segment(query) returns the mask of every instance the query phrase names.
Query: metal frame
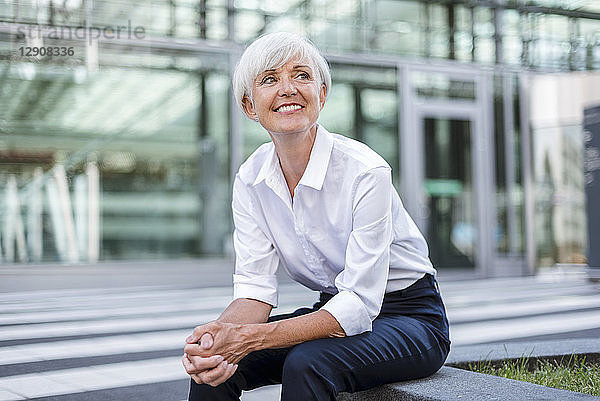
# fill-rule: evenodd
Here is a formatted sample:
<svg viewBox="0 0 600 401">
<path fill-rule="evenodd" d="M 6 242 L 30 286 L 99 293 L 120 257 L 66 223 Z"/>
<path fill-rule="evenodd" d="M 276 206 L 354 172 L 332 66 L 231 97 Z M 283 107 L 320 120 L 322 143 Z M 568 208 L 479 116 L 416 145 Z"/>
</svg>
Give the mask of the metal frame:
<svg viewBox="0 0 600 401">
<path fill-rule="evenodd" d="M 522 144 L 521 149 L 523 182 L 524 204 L 525 228 L 525 244 L 526 248 L 525 267 L 523 273 L 531 275 L 535 274 L 536 264 L 535 238 L 534 215 L 534 197 L 532 147 L 529 125 L 528 112 L 528 95 L 529 75 L 526 73 L 521 73 L 519 81 L 520 117 L 520 121 Z"/>
<path fill-rule="evenodd" d="M 498 266 L 495 262 L 494 229 L 496 223 L 495 180 L 494 169 L 496 165 L 494 148 L 493 97 L 493 73 L 482 71 L 478 76 L 477 96 L 476 101 L 481 114 L 478 127 L 481 139 L 478 143 L 482 148 L 478 149 L 479 163 L 478 167 L 480 171 L 475 172 L 479 175 L 480 185 L 477 191 L 479 200 L 478 209 L 481 223 L 479 236 L 481 249 L 480 270 L 484 276 L 498 275 Z"/>
<path fill-rule="evenodd" d="M 424 173 L 423 133 L 422 120 L 427 117 L 460 118 L 472 121 L 471 130 L 473 189 L 476 203 L 477 245 L 475 275 L 484 276 L 496 275 L 501 273 L 498 269 L 500 265 L 496 261 L 493 237 L 496 209 L 494 195 L 495 191 L 494 160 L 492 82 L 493 75 L 489 72 L 479 71 L 475 74 L 463 70 L 447 69 L 431 66 L 424 68 L 403 65 L 399 70 L 399 90 L 401 97 L 400 121 L 401 125 L 400 145 L 402 185 L 405 206 L 421 230 L 425 230 L 425 218 L 423 186 L 425 178 Z M 431 99 L 424 101 L 415 97 L 410 81 L 410 73 L 423 70 L 445 74 L 453 78 L 468 78 L 474 80 L 476 87 L 476 101 Z"/>
<path fill-rule="evenodd" d="M 516 182 L 514 148 L 515 143 L 513 125 L 514 127 L 513 98 L 513 88 L 510 80 L 510 76 L 505 75 L 502 77 L 503 83 L 503 101 L 504 135 L 505 172 L 506 176 L 507 210 L 507 221 L 509 240 L 509 255 L 515 254 L 518 244 L 516 243 L 517 225 L 517 215 L 512 200 Z"/>
</svg>

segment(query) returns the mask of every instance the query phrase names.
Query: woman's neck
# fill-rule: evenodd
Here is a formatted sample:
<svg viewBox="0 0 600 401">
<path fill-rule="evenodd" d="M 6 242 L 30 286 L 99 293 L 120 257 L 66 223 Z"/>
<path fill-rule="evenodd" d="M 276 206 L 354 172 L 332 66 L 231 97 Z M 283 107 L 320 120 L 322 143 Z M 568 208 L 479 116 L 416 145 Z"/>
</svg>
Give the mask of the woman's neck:
<svg viewBox="0 0 600 401">
<path fill-rule="evenodd" d="M 294 194 L 294 190 L 301 178 L 308 164 L 312 147 L 316 137 L 317 125 L 315 124 L 310 130 L 304 133 L 290 134 L 270 134 L 273 141 L 286 182 L 292 198 Z"/>
</svg>

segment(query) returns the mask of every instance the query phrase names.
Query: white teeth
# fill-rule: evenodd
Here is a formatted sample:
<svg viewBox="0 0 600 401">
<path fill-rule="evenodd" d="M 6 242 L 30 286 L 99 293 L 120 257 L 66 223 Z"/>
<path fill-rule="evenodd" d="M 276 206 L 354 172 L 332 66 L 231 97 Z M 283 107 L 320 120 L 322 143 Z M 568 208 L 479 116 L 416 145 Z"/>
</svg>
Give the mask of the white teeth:
<svg viewBox="0 0 600 401">
<path fill-rule="evenodd" d="M 297 110 L 301 108 L 301 106 L 297 105 L 285 105 L 287 106 L 282 106 L 277 109 L 278 112 L 285 112 L 290 111 Z"/>
</svg>

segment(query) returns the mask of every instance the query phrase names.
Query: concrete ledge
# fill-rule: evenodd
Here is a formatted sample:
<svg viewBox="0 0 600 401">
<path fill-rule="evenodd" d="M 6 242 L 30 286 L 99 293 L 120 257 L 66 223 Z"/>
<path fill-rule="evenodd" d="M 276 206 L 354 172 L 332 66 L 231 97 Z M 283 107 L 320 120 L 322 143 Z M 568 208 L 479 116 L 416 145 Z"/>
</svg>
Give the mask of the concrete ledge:
<svg viewBox="0 0 600 401">
<path fill-rule="evenodd" d="M 528 357 L 536 359 L 556 359 L 562 356 L 579 355 L 585 355 L 587 360 L 596 360 L 600 354 L 600 339 L 591 338 L 587 339 L 569 339 L 554 341 L 520 342 L 463 346 L 453 347 L 446 361 L 446 365 L 454 366 L 466 364 L 470 362 L 483 361 L 496 361 L 506 359 L 517 359 L 523 357 Z"/>
<path fill-rule="evenodd" d="M 427 378 L 385 385 L 371 390 L 351 394 L 343 393 L 338 396 L 338 401 L 490 401 L 517 401 L 558 400 L 562 401 L 587 400 L 600 400 L 600 397 L 564 390 L 464 370 L 445 365 L 438 373 Z M 590 360 L 598 360 L 600 356 L 600 339 L 575 339 L 568 340 L 461 346 L 453 347 L 446 364 L 464 366 L 471 362 L 484 361 L 497 361 L 507 359 L 517 359 L 524 356 L 534 359 L 554 359 L 571 355 L 585 355 Z"/>
<path fill-rule="evenodd" d="M 451 367 L 443 367 L 439 372 L 428 378 L 386 385 L 370 390 L 351 394 L 343 393 L 338 396 L 338 401 L 457 401 L 490 401 L 494 400 L 519 401 L 557 400 L 564 401 L 587 400 L 600 400 L 600 397 L 541 386 L 535 384 L 482 374 Z"/>
</svg>

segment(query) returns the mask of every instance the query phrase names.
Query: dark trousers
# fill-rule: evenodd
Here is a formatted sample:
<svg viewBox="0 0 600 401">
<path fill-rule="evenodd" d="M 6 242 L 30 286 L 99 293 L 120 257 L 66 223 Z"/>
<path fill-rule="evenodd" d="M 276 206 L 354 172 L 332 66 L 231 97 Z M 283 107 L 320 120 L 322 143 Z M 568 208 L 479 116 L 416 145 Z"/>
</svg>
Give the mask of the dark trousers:
<svg viewBox="0 0 600 401">
<path fill-rule="evenodd" d="M 354 392 L 369 389 L 383 384 L 425 377 L 435 373 L 445 362 L 450 347 L 448 324 L 443 303 L 433 276 L 427 275 L 406 289 L 385 294 L 380 314 L 373 322 L 373 331 L 349 337 L 320 339 L 306 342 L 288 348 L 268 349 L 252 352 L 240 361 L 236 373 L 225 382 L 215 387 L 204 384 L 199 385 L 192 381 L 188 400 L 218 401 L 238 400 L 243 390 L 251 390 L 262 386 L 282 383 L 282 401 L 335 401 L 338 392 Z M 332 296 L 321 292 L 320 300 L 311 308 L 301 308 L 292 313 L 270 317 L 269 321 L 280 320 L 313 312 L 323 306 Z"/>
</svg>

